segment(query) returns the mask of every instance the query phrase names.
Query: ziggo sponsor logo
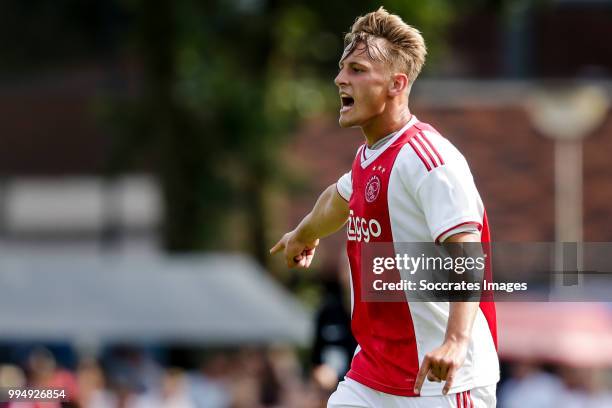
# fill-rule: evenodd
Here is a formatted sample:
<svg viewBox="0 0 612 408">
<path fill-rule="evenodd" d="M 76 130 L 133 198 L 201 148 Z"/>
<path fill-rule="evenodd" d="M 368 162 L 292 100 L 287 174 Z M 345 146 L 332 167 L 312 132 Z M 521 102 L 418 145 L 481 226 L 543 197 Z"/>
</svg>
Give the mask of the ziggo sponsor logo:
<svg viewBox="0 0 612 408">
<path fill-rule="evenodd" d="M 369 242 L 371 237 L 379 237 L 382 231 L 380 223 L 377 220 L 373 219 L 368 220 L 359 216 L 355 216 L 352 209 L 349 213 L 347 235 L 348 235 L 348 241 Z"/>
</svg>

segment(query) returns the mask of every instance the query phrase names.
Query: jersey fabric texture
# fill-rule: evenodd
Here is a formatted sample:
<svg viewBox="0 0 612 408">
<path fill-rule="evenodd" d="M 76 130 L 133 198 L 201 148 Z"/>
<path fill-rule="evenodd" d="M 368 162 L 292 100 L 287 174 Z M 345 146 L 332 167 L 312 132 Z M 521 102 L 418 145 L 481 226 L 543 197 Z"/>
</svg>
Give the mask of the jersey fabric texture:
<svg viewBox="0 0 612 408">
<path fill-rule="evenodd" d="M 361 295 L 361 245 L 366 242 L 443 242 L 449 235 L 466 230 L 480 231 L 482 243 L 490 242 L 486 213 L 465 158 L 452 144 L 429 125 L 420 122 L 414 117 L 382 146 L 365 156 L 365 144 L 359 148 L 350 172 L 342 176 L 337 184 L 338 193 L 349 202 L 349 221 L 347 231 L 347 249 L 351 271 L 351 327 L 358 344 L 347 377 L 375 390 L 398 396 L 415 396 L 413 389 L 417 373 L 426 353 L 431 351 L 443 344 L 450 307 L 449 302 L 411 302 L 409 293 L 405 293 L 405 302 L 364 302 Z M 456 393 L 497 383 L 499 379 L 499 364 L 496 349 L 496 320 L 494 302 L 481 302 L 475 321 L 465 362 L 456 375 L 454 384 L 449 393 Z M 442 395 L 443 384 L 426 380 L 419 395 L 424 396 Z"/>
</svg>

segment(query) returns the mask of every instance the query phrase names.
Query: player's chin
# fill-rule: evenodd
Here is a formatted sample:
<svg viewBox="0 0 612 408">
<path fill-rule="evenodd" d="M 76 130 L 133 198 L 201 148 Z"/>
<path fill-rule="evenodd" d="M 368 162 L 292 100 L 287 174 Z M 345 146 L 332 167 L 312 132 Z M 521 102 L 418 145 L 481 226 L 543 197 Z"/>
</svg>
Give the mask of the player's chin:
<svg viewBox="0 0 612 408">
<path fill-rule="evenodd" d="M 351 127 L 357 125 L 357 121 L 353 118 L 350 117 L 346 114 L 341 113 L 339 117 L 339 123 L 340 127 L 345 128 Z"/>
</svg>

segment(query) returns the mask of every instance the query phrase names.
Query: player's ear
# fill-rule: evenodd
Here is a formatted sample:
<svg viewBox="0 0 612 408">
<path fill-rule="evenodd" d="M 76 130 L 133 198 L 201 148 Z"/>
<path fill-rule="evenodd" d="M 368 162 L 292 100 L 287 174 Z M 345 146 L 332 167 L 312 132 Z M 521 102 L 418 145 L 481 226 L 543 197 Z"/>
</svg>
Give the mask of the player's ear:
<svg viewBox="0 0 612 408">
<path fill-rule="evenodd" d="M 409 87 L 409 83 L 407 75 L 402 73 L 393 73 L 391 77 L 389 84 L 388 92 L 390 96 L 397 96 L 401 94 Z"/>
</svg>

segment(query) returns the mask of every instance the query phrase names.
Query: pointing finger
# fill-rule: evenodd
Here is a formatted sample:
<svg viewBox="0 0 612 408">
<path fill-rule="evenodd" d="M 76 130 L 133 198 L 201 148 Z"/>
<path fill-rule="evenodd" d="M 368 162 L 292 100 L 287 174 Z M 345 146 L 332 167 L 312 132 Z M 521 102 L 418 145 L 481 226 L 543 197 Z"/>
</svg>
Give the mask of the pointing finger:
<svg viewBox="0 0 612 408">
<path fill-rule="evenodd" d="M 420 393 L 421 388 L 426 376 L 430 369 L 430 359 L 427 355 L 423 361 L 423 362 L 417 375 L 414 388 L 414 392 L 418 394 L 419 393 Z"/>
<path fill-rule="evenodd" d="M 453 385 L 455 372 L 456 370 L 455 365 L 451 366 L 446 377 L 446 382 L 443 388 L 443 394 L 447 394 Z"/>
<path fill-rule="evenodd" d="M 282 239 L 276 243 L 270 250 L 270 254 L 274 254 L 278 252 L 283 249 L 284 249 L 284 245 L 285 246 Z"/>
</svg>

